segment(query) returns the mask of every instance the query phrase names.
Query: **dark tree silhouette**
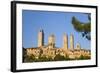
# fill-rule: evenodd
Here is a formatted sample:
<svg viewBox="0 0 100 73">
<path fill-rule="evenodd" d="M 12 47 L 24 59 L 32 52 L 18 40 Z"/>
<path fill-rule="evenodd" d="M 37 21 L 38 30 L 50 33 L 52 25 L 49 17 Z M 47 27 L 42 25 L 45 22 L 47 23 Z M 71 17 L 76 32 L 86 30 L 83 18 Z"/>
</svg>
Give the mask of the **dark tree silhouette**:
<svg viewBox="0 0 100 73">
<path fill-rule="evenodd" d="M 77 32 L 81 32 L 82 33 L 82 37 L 84 37 L 89 40 L 91 40 L 91 18 L 89 14 L 88 15 L 89 22 L 85 23 L 84 22 L 80 22 L 74 15 L 72 18 L 72 22 L 73 26 Z"/>
</svg>

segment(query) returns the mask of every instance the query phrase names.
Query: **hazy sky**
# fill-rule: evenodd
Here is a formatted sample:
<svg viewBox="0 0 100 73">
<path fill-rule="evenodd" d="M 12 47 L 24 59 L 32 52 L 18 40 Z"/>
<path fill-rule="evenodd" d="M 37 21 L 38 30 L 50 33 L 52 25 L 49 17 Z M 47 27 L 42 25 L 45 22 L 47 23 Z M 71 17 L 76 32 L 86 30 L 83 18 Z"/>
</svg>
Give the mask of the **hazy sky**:
<svg viewBox="0 0 100 73">
<path fill-rule="evenodd" d="M 70 35 L 73 34 L 74 36 L 74 44 L 76 48 L 76 43 L 80 43 L 82 48 L 90 49 L 90 41 L 89 41 L 85 38 L 82 37 L 81 33 L 80 33 L 74 30 L 76 29 L 73 28 L 73 24 L 72 26 L 71 21 L 73 16 L 77 17 L 77 19 L 83 22 L 87 22 L 88 20 L 88 15 L 83 13 L 69 12 L 57 12 L 45 11 L 41 11 L 27 10 L 23 10 L 22 13 L 22 23 L 23 29 L 22 27 L 23 36 L 22 34 L 23 38 L 22 43 L 23 43 L 23 47 L 27 48 L 30 47 L 37 47 L 38 35 L 39 30 L 42 29 L 44 30 L 44 35 L 45 33 L 44 38 L 45 38 L 44 41 L 46 46 L 48 43 L 48 37 L 50 34 L 54 34 L 56 39 L 55 38 L 56 42 L 55 42 L 57 47 L 62 47 L 63 41 L 63 34 L 66 33 L 68 35 L 68 40 L 70 37 Z M 69 41 L 69 40 L 68 41 L 68 46 L 70 42 Z"/>
</svg>

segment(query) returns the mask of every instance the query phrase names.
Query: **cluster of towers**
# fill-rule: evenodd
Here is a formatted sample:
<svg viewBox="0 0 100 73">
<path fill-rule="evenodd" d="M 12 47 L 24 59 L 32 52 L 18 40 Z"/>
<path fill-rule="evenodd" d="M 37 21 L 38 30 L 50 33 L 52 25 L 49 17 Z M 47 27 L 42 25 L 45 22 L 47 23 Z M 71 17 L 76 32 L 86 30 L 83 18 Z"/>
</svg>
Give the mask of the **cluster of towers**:
<svg viewBox="0 0 100 73">
<path fill-rule="evenodd" d="M 44 46 L 44 31 L 42 30 L 40 30 L 38 34 L 38 47 L 40 47 Z M 49 48 L 54 48 L 55 46 L 55 36 L 53 34 L 49 36 L 48 39 L 48 44 Z M 66 33 L 64 33 L 63 38 L 63 47 L 61 48 L 68 49 L 68 35 L 67 37 Z M 70 40 L 70 49 L 74 49 L 74 37 L 71 33 Z M 80 47 L 80 44 L 77 44 L 77 47 Z"/>
</svg>

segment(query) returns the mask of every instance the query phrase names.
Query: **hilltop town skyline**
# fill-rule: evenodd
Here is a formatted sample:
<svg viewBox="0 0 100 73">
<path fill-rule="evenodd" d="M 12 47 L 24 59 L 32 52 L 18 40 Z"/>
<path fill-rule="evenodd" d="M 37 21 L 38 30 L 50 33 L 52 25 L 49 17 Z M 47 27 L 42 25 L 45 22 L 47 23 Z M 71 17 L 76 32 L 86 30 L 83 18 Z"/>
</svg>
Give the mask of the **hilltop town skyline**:
<svg viewBox="0 0 100 73">
<path fill-rule="evenodd" d="M 57 47 L 56 44 L 56 38 L 55 34 L 50 34 L 48 37 L 48 43 L 45 44 L 44 42 L 45 40 L 45 35 L 47 35 L 43 32 L 46 32 L 42 29 L 40 29 L 37 35 L 38 35 L 38 37 L 37 42 L 38 40 L 37 45 L 36 47 L 32 46 L 34 47 L 27 47 L 30 48 L 35 48 L 44 46 L 48 46 L 50 42 L 51 44 L 53 42 L 55 48 L 63 48 L 68 49 L 72 48 L 70 49 L 75 49 L 77 46 L 78 44 L 80 47 L 80 49 L 87 49 L 85 48 L 81 48 L 81 45 L 78 41 L 75 46 L 74 44 L 74 35 L 72 34 L 71 33 L 69 37 L 65 32 L 62 36 L 62 42 L 61 40 L 62 44 L 62 47 Z M 69 46 L 68 44 L 69 42 Z M 69 39 L 70 39 L 70 40 L 69 41 Z M 66 47 L 67 48 L 65 48 L 65 47 Z"/>
<path fill-rule="evenodd" d="M 72 34 L 71 33 L 70 38 L 68 38 L 68 37 L 65 33 L 63 34 L 62 43 L 63 44 L 62 47 L 58 48 L 59 47 L 56 47 L 55 43 L 56 45 L 55 38 L 56 38 L 54 34 L 51 34 L 48 38 L 48 42 L 46 46 L 44 43 L 45 35 L 43 30 L 40 30 L 38 33 L 38 44 L 37 42 L 38 46 L 37 47 L 23 48 L 23 62 L 38 62 L 53 61 L 62 61 L 67 60 L 65 61 L 72 60 L 86 60 L 91 59 L 91 51 L 89 50 L 83 49 L 80 44 L 81 43 L 77 43 L 77 45 L 74 45 L 74 35 Z M 70 43 L 70 47 L 68 47 L 68 42 Z M 69 42 L 68 39 L 70 40 Z"/>
<path fill-rule="evenodd" d="M 48 37 L 52 34 L 54 34 L 56 39 L 55 41 L 55 45 L 58 47 L 62 47 L 63 44 L 62 43 L 63 34 L 66 33 L 67 36 L 68 34 L 68 39 L 70 35 L 73 34 L 75 39 L 74 41 L 74 45 L 77 45 L 75 44 L 80 43 L 82 48 L 89 49 L 91 49 L 91 42 L 86 39 L 82 37 L 80 33 L 76 32 L 71 23 L 71 20 L 72 16 L 76 16 L 77 18 L 83 22 L 87 22 L 88 21 L 87 14 L 82 13 L 68 12 L 57 12 L 41 11 L 23 10 L 23 14 L 22 12 L 23 18 L 23 28 L 22 32 L 23 30 L 23 36 L 22 34 L 23 38 L 22 37 L 23 41 L 23 47 L 27 48 L 32 47 L 37 47 L 38 39 L 37 41 L 38 37 L 37 34 L 41 28 L 42 30 L 43 28 L 45 35 L 44 44 L 46 45 L 48 42 Z M 70 46 L 70 45 L 68 42 L 68 46 Z M 67 40 L 69 41 L 69 39 Z"/>
</svg>

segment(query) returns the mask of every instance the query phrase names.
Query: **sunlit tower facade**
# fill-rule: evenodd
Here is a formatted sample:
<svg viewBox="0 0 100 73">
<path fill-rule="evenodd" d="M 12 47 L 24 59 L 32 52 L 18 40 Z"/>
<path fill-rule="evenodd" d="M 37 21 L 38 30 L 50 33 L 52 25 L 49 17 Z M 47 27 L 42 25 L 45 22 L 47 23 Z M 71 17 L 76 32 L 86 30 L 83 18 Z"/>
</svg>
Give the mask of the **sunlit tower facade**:
<svg viewBox="0 0 100 73">
<path fill-rule="evenodd" d="M 42 30 L 40 30 L 38 34 L 38 47 L 40 47 L 44 46 L 44 31 Z"/>
</svg>

